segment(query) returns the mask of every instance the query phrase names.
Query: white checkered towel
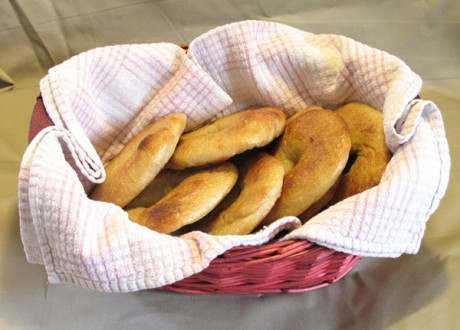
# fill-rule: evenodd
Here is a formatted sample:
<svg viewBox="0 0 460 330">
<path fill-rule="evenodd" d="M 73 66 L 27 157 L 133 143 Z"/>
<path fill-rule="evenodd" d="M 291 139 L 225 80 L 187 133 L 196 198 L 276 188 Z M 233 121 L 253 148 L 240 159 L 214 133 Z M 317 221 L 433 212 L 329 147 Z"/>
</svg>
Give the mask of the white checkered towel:
<svg viewBox="0 0 460 330">
<path fill-rule="evenodd" d="M 179 47 L 168 43 L 124 45 L 99 48 L 78 55 L 51 69 L 41 82 L 41 90 L 46 108 L 55 125 L 42 131 L 32 142 L 24 155 L 19 178 L 19 197 L 21 234 L 29 262 L 45 264 L 50 283 L 69 282 L 103 291 L 132 291 L 163 286 L 200 271 L 215 257 L 233 246 L 264 244 L 282 229 L 292 230 L 287 238 L 307 239 L 340 251 L 366 256 L 394 257 L 418 251 L 427 220 L 438 206 L 447 186 L 450 167 L 450 156 L 440 113 L 433 102 L 415 99 L 421 87 L 421 80 L 398 58 L 341 36 L 311 34 L 280 24 L 258 21 L 246 21 L 223 26 L 194 39 L 187 53 Z M 234 112 L 255 105 L 280 107 L 290 114 L 312 103 L 332 108 L 344 103 L 359 100 L 383 111 L 387 142 L 394 154 L 380 185 L 335 205 L 302 226 L 296 218 L 286 217 L 254 235 L 213 237 L 199 232 L 174 237 L 157 233 L 130 221 L 126 213 L 115 205 L 88 199 L 86 193 L 105 178 L 103 163 L 116 155 L 127 141 L 151 120 L 172 112 L 182 112 L 188 115 L 188 130 L 221 114 Z"/>
</svg>

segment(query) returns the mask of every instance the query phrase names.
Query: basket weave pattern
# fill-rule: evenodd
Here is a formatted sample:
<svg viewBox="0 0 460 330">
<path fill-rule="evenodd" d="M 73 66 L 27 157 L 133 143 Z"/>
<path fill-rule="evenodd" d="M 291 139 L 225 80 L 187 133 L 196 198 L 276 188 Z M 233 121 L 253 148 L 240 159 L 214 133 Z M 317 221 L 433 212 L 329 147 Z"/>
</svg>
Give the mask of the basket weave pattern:
<svg viewBox="0 0 460 330">
<path fill-rule="evenodd" d="M 209 267 L 194 275 L 162 288 L 164 290 L 195 294 L 212 293 L 238 294 L 257 293 L 279 293 L 283 292 L 290 293 L 304 292 L 324 287 L 339 280 L 349 272 L 359 261 L 360 257 L 331 250 L 305 240 L 303 241 L 286 240 L 281 242 L 252 247 L 234 247 L 212 261 Z"/>
</svg>

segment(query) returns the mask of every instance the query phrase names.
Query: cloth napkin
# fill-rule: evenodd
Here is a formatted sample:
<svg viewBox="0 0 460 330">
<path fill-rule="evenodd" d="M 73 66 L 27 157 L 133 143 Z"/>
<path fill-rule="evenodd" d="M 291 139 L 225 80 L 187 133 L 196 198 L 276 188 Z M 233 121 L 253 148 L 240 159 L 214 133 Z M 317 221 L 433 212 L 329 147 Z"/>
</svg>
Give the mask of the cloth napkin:
<svg viewBox="0 0 460 330">
<path fill-rule="evenodd" d="M 278 23 L 259 21 L 244 21 L 223 26 L 208 32 L 192 41 L 187 52 L 178 46 L 167 43 L 117 45 L 98 48 L 82 53 L 50 69 L 40 84 L 45 107 L 55 126 L 44 129 L 34 138 L 24 155 L 19 177 L 19 203 L 21 234 L 28 262 L 44 264 L 50 283 L 68 282 L 102 291 L 125 292 L 159 287 L 177 281 L 202 270 L 218 255 L 235 246 L 266 244 L 284 229 L 290 232 L 284 239 L 306 239 L 339 251 L 364 256 L 397 257 L 404 253 L 416 253 L 420 246 L 426 222 L 437 207 L 447 188 L 450 168 L 450 157 L 440 111 L 433 102 L 417 99 L 422 80 L 401 60 L 389 54 L 342 36 L 312 34 Z M 256 106 L 278 106 L 290 115 L 308 105 L 315 104 L 332 109 L 351 100 L 365 102 L 383 111 L 386 140 L 394 155 L 379 186 L 334 205 L 302 226 L 296 217 L 285 217 L 254 234 L 243 236 L 232 235 L 215 237 L 199 232 L 193 232 L 177 237 L 157 233 L 130 221 L 126 212 L 113 204 L 90 200 L 86 194 L 106 177 L 103 164 L 116 155 L 127 142 L 149 122 L 171 112 L 182 112 L 188 115 L 187 131 L 225 114 Z"/>
</svg>

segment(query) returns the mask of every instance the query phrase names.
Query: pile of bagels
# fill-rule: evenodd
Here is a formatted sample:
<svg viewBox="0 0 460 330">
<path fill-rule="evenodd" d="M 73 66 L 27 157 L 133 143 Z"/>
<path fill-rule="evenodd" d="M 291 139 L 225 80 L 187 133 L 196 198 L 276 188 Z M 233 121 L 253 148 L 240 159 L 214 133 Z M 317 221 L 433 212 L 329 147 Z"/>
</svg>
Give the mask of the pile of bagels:
<svg viewBox="0 0 460 330">
<path fill-rule="evenodd" d="M 297 216 L 303 224 L 318 213 L 341 200 L 377 185 L 392 155 L 385 142 L 382 113 L 366 104 L 353 101 L 333 110 L 315 106 L 309 106 L 288 117 L 281 109 L 273 107 L 249 109 L 223 116 L 192 131 L 184 133 L 187 117 L 180 113 L 169 114 L 151 123 L 130 140 L 115 158 L 105 164 L 106 180 L 91 192 L 90 198 L 115 204 L 126 210 L 130 220 L 160 233 L 176 235 L 198 230 L 214 235 L 246 235 L 285 216 Z"/>
</svg>

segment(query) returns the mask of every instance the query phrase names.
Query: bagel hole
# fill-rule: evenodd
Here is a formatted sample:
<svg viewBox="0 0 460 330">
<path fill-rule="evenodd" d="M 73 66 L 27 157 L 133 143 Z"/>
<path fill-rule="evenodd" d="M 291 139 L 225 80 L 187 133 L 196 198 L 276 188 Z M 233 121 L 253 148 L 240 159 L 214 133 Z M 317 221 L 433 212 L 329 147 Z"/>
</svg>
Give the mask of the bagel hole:
<svg viewBox="0 0 460 330">
<path fill-rule="evenodd" d="M 349 172 L 351 168 L 354 164 L 358 156 L 356 153 L 351 153 L 353 154 L 350 154 L 344 169 L 343 172 L 344 174 Z"/>
<path fill-rule="evenodd" d="M 255 156 L 256 154 L 265 152 L 266 153 L 272 155 L 274 151 L 275 145 L 274 147 L 276 139 L 270 143 L 262 147 L 257 147 L 247 150 L 232 157 L 227 161 L 234 163 L 232 164 L 234 164 L 239 167 L 246 163 L 247 160 Z"/>
</svg>

